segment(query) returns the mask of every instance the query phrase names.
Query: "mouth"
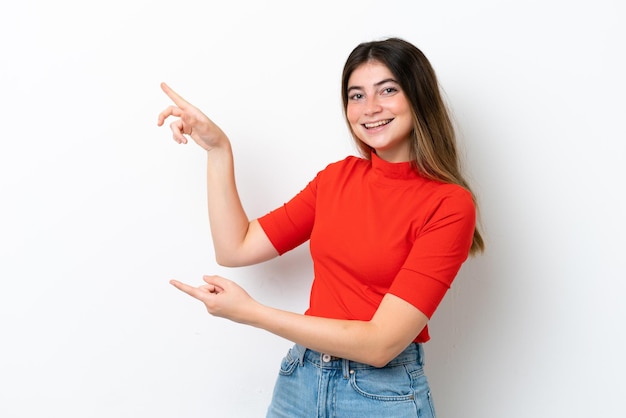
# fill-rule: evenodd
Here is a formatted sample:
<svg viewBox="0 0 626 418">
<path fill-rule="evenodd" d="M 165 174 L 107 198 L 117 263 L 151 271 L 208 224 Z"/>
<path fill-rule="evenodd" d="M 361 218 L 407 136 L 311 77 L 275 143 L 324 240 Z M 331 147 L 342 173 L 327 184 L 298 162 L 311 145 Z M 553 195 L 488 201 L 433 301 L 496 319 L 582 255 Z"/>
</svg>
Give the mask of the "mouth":
<svg viewBox="0 0 626 418">
<path fill-rule="evenodd" d="M 362 126 L 366 128 L 367 129 L 372 129 L 389 124 L 393 119 L 385 119 L 387 120 L 382 120 L 374 122 L 362 124 Z"/>
</svg>

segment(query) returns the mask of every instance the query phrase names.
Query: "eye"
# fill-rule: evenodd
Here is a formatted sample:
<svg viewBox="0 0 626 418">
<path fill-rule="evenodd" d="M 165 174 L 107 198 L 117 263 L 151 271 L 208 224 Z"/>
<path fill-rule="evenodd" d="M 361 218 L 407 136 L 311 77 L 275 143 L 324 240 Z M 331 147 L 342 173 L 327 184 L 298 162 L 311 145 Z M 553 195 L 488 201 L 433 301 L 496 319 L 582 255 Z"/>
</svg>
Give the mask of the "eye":
<svg viewBox="0 0 626 418">
<path fill-rule="evenodd" d="M 356 93 L 350 96 L 349 97 L 350 100 L 358 100 L 363 98 L 363 94 L 361 93 Z"/>
<path fill-rule="evenodd" d="M 398 89 L 394 87 L 386 87 L 382 90 L 382 94 L 385 95 L 390 95 L 395 93 L 398 92 Z"/>
</svg>

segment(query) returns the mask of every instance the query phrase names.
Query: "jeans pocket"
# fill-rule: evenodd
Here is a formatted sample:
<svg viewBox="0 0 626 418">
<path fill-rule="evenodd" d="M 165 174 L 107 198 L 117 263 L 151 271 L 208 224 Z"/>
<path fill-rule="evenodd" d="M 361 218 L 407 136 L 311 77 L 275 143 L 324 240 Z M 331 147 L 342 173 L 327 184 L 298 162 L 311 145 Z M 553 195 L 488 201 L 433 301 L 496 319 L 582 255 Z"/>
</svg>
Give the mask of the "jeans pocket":
<svg viewBox="0 0 626 418">
<path fill-rule="evenodd" d="M 414 399 L 414 393 L 411 375 L 404 366 L 393 366 L 395 367 L 357 369 L 351 371 L 350 382 L 351 386 L 356 392 L 365 397 L 376 400 L 387 401 L 405 401 Z"/>
<path fill-rule="evenodd" d="M 281 362 L 280 370 L 279 371 L 280 375 L 287 376 L 292 375 L 298 363 L 298 359 L 294 356 L 293 349 L 291 347 Z"/>
</svg>

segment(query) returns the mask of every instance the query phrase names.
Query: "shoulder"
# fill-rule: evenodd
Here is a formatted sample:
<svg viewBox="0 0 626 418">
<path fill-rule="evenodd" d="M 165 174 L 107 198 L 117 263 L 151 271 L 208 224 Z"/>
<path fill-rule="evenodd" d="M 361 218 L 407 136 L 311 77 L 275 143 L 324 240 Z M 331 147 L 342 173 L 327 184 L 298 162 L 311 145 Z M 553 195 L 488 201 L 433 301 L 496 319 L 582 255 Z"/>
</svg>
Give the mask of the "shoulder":
<svg viewBox="0 0 626 418">
<path fill-rule="evenodd" d="M 347 167 L 359 166 L 363 166 L 363 167 L 371 165 L 371 161 L 357 156 L 350 155 L 342 159 L 332 162 L 327 165 L 325 169 L 331 169 L 338 170 L 343 169 Z"/>
<path fill-rule="evenodd" d="M 435 190 L 436 194 L 442 198 L 452 199 L 458 201 L 460 203 L 464 202 L 473 204 L 473 197 L 469 190 L 461 186 L 456 184 L 446 183 L 436 183 Z"/>
<path fill-rule="evenodd" d="M 467 217 L 471 219 L 475 218 L 476 211 L 474 198 L 471 192 L 462 186 L 455 184 L 438 182 L 438 181 L 429 180 L 420 188 L 419 193 L 422 198 L 418 205 L 426 213 L 424 213 L 428 219 L 445 217 L 450 216 L 456 216 Z"/>
<path fill-rule="evenodd" d="M 441 183 L 437 183 L 430 198 L 430 204 L 431 212 L 435 218 L 439 218 L 454 217 L 463 218 L 474 221 L 476 214 L 476 208 L 474 198 L 471 192 L 463 187 L 455 184 Z"/>
<path fill-rule="evenodd" d="M 359 157 L 350 155 L 340 160 L 335 161 L 330 163 L 323 169 L 317 174 L 320 174 L 334 176 L 338 176 L 355 171 L 355 170 L 360 171 L 367 170 L 371 166 L 371 162 L 369 160 Z"/>
</svg>

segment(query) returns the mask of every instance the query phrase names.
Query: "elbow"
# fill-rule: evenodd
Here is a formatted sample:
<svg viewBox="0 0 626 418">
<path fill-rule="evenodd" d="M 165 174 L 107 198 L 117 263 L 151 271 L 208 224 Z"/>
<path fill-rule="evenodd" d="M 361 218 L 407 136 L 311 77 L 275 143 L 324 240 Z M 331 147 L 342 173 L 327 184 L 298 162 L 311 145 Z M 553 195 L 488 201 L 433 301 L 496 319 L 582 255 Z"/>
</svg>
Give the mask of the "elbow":
<svg viewBox="0 0 626 418">
<path fill-rule="evenodd" d="M 228 261 L 220 259 L 221 258 L 216 258 L 216 262 L 219 266 L 224 267 L 237 267 L 230 263 Z"/>
<path fill-rule="evenodd" d="M 369 350 L 367 355 L 363 358 L 362 362 L 377 368 L 381 368 L 384 367 L 398 355 L 402 350 L 399 350 L 388 347 L 377 347 Z"/>
<path fill-rule="evenodd" d="M 251 251 L 250 249 L 242 248 L 235 248 L 228 250 L 220 249 L 222 250 L 215 250 L 214 254 L 216 263 L 221 266 L 226 267 L 242 267 L 257 264 L 269 260 L 279 255 L 272 246 L 266 250 L 256 251 Z"/>
<path fill-rule="evenodd" d="M 246 264 L 242 264 L 236 263 L 234 261 L 230 260 L 224 260 L 217 258 L 216 257 L 215 261 L 219 266 L 224 267 L 241 267 L 245 265 Z"/>
<path fill-rule="evenodd" d="M 219 252 L 215 251 L 215 260 L 217 264 L 223 267 L 241 267 L 248 266 L 255 263 L 255 261 L 240 255 L 235 252 Z"/>
<path fill-rule="evenodd" d="M 232 257 L 228 257 L 217 253 L 215 255 L 215 260 L 218 265 L 224 267 L 239 267 L 242 265 L 238 263 Z"/>
<path fill-rule="evenodd" d="M 408 347 L 412 341 L 407 341 L 404 339 L 384 342 L 380 339 L 372 343 L 363 358 L 363 362 L 377 368 L 381 368 L 384 367 L 392 361 Z"/>
<path fill-rule="evenodd" d="M 379 368 L 385 367 L 388 363 L 396 357 L 396 355 L 391 355 L 387 353 L 381 353 L 377 355 L 372 357 L 370 361 L 368 361 L 368 364 L 374 367 Z"/>
<path fill-rule="evenodd" d="M 366 363 L 376 368 L 381 368 L 385 367 L 388 363 L 390 361 L 381 361 L 375 360 L 377 361 L 373 361 Z"/>
</svg>

